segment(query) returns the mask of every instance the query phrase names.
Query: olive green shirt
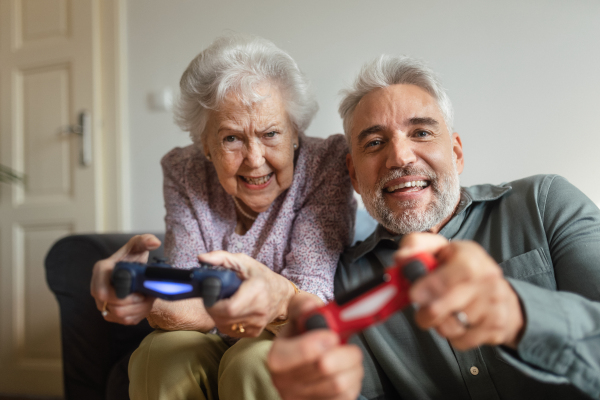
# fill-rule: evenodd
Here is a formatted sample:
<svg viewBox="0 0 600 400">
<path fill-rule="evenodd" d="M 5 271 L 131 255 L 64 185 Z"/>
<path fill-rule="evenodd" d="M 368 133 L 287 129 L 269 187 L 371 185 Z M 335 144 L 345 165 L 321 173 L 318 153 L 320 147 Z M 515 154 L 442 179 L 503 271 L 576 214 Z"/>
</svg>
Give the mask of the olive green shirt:
<svg viewBox="0 0 600 400">
<path fill-rule="evenodd" d="M 483 346 L 467 351 L 457 351 L 433 330 L 423 331 L 415 325 L 411 306 L 382 323 L 352 337 L 351 341 L 363 349 L 365 373 L 362 395 L 369 399 L 555 399 L 600 398 L 600 212 L 594 202 L 560 176 L 540 175 L 500 185 L 480 185 L 462 189 L 460 203 L 454 216 L 439 233 L 451 240 L 472 240 L 480 244 L 493 257 L 520 298 L 526 321 L 524 333 L 516 352 L 501 346 Z M 401 237 L 391 235 L 379 225 L 371 236 L 345 252 L 340 259 L 336 277 L 336 296 L 357 286 L 392 263 L 392 256 Z"/>
</svg>

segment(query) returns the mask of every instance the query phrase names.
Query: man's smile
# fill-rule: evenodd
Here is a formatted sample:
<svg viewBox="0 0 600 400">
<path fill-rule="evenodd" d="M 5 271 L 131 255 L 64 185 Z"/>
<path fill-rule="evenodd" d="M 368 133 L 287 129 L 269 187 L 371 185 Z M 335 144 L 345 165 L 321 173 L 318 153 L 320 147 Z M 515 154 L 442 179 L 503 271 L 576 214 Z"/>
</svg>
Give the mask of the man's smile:
<svg viewBox="0 0 600 400">
<path fill-rule="evenodd" d="M 387 193 L 400 192 L 412 192 L 421 190 L 430 185 L 429 181 L 423 180 L 417 180 L 413 181 L 403 182 L 395 185 L 389 186 L 384 189 Z"/>
</svg>

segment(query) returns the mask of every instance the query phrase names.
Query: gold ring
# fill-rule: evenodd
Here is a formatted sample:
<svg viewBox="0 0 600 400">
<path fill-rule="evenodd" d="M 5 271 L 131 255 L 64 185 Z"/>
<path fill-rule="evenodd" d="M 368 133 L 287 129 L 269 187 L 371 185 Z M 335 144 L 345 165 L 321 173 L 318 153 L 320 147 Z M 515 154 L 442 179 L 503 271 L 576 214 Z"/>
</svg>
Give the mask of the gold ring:
<svg viewBox="0 0 600 400">
<path fill-rule="evenodd" d="M 102 316 L 105 317 L 109 314 L 109 311 L 107 306 L 107 302 L 104 302 L 103 307 L 101 311 Z"/>
<path fill-rule="evenodd" d="M 235 323 L 231 326 L 231 330 L 235 332 L 244 333 L 245 331 L 245 329 L 242 323 Z"/>
</svg>

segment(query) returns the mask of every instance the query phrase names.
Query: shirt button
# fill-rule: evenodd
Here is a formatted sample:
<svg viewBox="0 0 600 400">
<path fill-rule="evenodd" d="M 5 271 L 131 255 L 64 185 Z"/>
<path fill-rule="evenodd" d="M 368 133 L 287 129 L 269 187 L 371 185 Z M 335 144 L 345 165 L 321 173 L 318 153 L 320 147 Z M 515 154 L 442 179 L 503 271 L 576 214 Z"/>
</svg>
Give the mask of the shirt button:
<svg viewBox="0 0 600 400">
<path fill-rule="evenodd" d="M 235 243 L 233 247 L 236 252 L 240 252 L 241 251 L 243 246 L 242 243 L 238 242 L 236 243 Z"/>
<path fill-rule="evenodd" d="M 472 366 L 470 369 L 471 374 L 475 376 L 479 374 L 479 370 L 476 366 Z"/>
</svg>

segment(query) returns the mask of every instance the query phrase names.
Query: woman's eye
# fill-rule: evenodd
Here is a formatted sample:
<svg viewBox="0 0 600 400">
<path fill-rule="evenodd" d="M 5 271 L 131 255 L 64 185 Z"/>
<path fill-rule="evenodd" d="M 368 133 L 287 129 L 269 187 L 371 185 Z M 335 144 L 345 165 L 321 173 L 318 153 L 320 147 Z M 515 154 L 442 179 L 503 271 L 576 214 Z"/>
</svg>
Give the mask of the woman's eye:
<svg viewBox="0 0 600 400">
<path fill-rule="evenodd" d="M 264 135 L 268 138 L 271 138 L 275 136 L 277 133 L 276 131 L 272 131 L 267 133 Z"/>
<path fill-rule="evenodd" d="M 236 137 L 232 135 L 228 135 L 230 136 L 226 136 L 225 139 L 226 142 L 234 142 L 236 139 Z"/>
</svg>

